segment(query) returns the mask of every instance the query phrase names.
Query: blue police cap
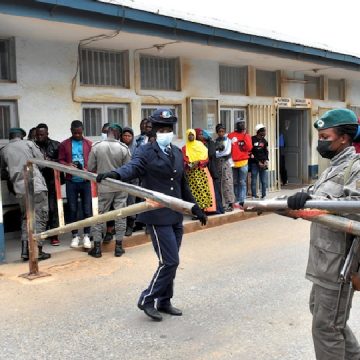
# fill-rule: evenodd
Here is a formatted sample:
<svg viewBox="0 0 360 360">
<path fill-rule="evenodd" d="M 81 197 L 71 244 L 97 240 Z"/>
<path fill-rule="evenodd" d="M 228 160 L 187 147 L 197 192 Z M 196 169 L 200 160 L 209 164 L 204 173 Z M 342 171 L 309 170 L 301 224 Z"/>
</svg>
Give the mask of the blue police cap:
<svg viewBox="0 0 360 360">
<path fill-rule="evenodd" d="M 171 126 L 177 122 L 177 118 L 172 112 L 170 109 L 162 108 L 164 109 L 157 109 L 149 118 L 150 122 L 154 124 L 155 125 L 167 125 Z"/>
</svg>

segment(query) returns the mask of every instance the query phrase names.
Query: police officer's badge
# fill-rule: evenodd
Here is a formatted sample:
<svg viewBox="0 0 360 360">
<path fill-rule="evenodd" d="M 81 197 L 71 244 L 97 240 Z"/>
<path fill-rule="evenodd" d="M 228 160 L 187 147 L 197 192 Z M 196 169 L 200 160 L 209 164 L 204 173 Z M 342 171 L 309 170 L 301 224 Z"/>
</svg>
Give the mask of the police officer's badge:
<svg viewBox="0 0 360 360">
<path fill-rule="evenodd" d="M 325 124 L 323 120 L 321 119 L 320 118 L 317 122 L 317 126 L 318 128 L 322 128 L 324 125 Z"/>
</svg>

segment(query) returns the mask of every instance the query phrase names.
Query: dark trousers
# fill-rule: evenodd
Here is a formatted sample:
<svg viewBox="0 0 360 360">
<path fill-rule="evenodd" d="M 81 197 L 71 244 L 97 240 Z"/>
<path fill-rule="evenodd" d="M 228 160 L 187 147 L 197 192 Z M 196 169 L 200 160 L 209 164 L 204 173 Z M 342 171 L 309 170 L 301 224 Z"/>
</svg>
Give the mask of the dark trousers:
<svg viewBox="0 0 360 360">
<path fill-rule="evenodd" d="M 92 216 L 92 206 L 91 189 L 91 185 L 90 181 L 80 182 L 73 182 L 66 179 L 66 193 L 69 210 L 69 222 L 71 223 L 80 220 L 77 215 L 78 211 L 78 197 L 80 196 L 81 203 L 83 215 L 84 219 Z M 90 234 L 90 227 L 84 227 L 84 234 Z M 78 233 L 78 230 L 73 230 L 72 233 L 74 235 Z"/>
<path fill-rule="evenodd" d="M 283 150 L 280 149 L 280 169 L 280 176 L 282 185 L 286 185 L 288 181 L 287 172 L 286 168 L 285 155 L 283 151 Z"/>
<path fill-rule="evenodd" d="M 175 278 L 177 268 L 179 264 L 179 249 L 180 249 L 183 232 L 183 227 L 182 222 L 171 225 L 147 225 L 147 228 L 151 236 L 153 246 L 159 260 L 159 265 L 147 289 L 143 291 L 138 302 L 142 305 L 151 304 L 153 307 L 155 299 L 158 299 L 157 306 L 165 306 L 170 304 L 170 300 L 173 296 L 173 282 Z"/>
</svg>

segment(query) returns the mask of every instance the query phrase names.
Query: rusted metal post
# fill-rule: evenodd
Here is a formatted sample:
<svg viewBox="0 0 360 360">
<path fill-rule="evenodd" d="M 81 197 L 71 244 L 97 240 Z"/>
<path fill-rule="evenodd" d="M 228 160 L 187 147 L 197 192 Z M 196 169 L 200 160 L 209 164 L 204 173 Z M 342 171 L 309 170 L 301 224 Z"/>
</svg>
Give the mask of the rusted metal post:
<svg viewBox="0 0 360 360">
<path fill-rule="evenodd" d="M 26 217 L 28 237 L 29 251 L 29 273 L 23 274 L 19 276 L 32 280 L 39 277 L 49 276 L 49 274 L 39 272 L 38 263 L 38 250 L 37 241 L 34 236 L 34 230 L 36 230 L 35 202 L 34 199 L 35 195 L 34 188 L 34 181 L 33 164 L 29 162 L 24 167 L 24 182 L 25 188 L 26 210 Z"/>
</svg>

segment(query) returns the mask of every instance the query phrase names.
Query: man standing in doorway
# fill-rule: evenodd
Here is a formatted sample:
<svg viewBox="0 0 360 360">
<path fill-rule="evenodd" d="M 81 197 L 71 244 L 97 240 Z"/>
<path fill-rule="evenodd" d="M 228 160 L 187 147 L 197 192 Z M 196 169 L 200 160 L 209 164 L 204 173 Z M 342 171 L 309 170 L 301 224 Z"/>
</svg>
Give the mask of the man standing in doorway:
<svg viewBox="0 0 360 360">
<path fill-rule="evenodd" d="M 238 205 L 234 205 L 235 207 L 237 206 L 241 208 L 243 207 L 247 192 L 248 161 L 252 148 L 252 144 L 250 135 L 246 133 L 246 126 L 244 121 L 237 121 L 235 131 L 231 132 L 228 136 L 231 141 L 232 146 L 231 150 L 231 154 L 233 162 L 233 180 L 235 197 Z"/>
<path fill-rule="evenodd" d="M 89 153 L 90 153 L 92 144 L 91 141 L 83 137 L 83 123 L 78 120 L 74 120 L 71 124 L 71 130 L 72 136 L 60 144 L 59 149 L 59 163 L 70 166 L 81 170 L 87 169 Z M 70 222 L 74 222 L 78 220 L 77 214 L 78 208 L 78 197 L 80 196 L 83 214 L 84 218 L 92 217 L 91 182 L 83 179 L 83 178 L 66 174 L 66 192 L 69 209 L 69 218 Z M 85 227 L 84 229 L 83 246 L 86 250 L 91 248 L 90 233 L 90 227 Z M 80 242 L 78 230 L 73 230 L 72 232 L 73 238 L 70 246 L 73 248 L 77 248 Z"/>
</svg>

